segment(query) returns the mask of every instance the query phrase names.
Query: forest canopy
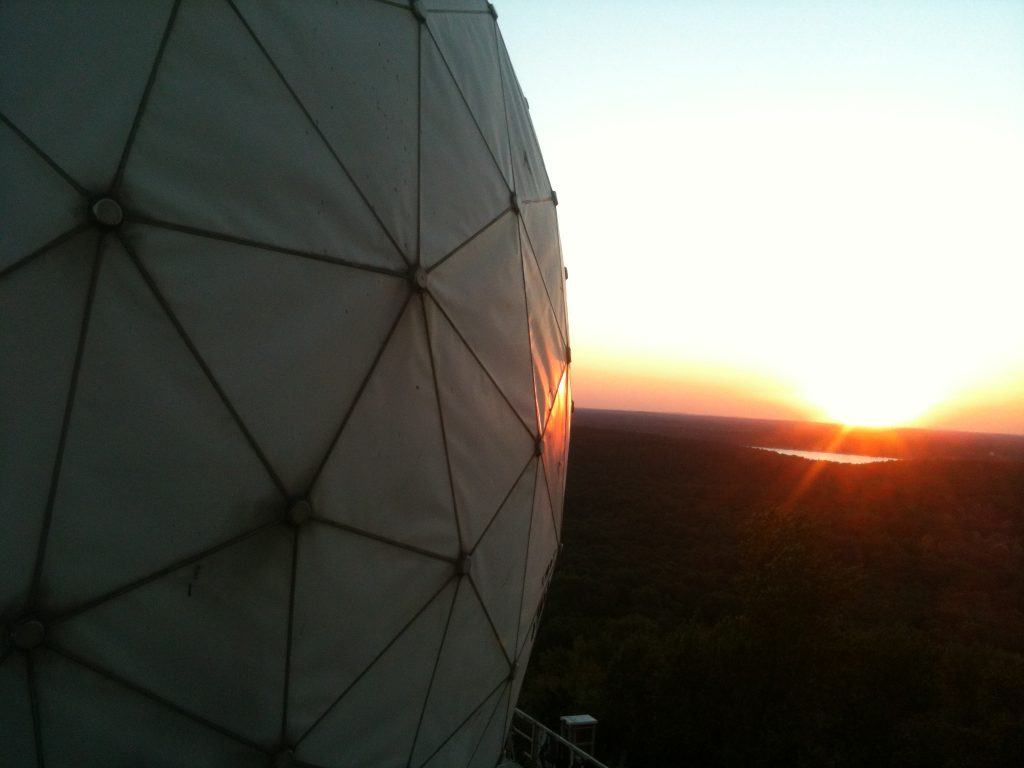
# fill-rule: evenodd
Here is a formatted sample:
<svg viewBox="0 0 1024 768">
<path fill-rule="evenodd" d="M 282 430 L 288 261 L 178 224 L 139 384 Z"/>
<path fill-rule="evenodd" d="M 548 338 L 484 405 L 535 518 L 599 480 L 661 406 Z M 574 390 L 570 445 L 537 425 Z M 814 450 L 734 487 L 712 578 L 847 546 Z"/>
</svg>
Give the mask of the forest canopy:
<svg viewBox="0 0 1024 768">
<path fill-rule="evenodd" d="M 728 440 L 687 438 L 686 430 L 632 431 L 619 424 L 610 429 L 584 412 L 574 425 L 563 531 L 563 552 L 556 569 L 519 707 L 553 725 L 564 714 L 588 712 L 599 720 L 597 754 L 609 764 L 653 768 L 664 766 L 1020 766 L 1024 750 L 1024 462 L 934 458 L 856 465 L 817 462 L 755 450 Z"/>
</svg>

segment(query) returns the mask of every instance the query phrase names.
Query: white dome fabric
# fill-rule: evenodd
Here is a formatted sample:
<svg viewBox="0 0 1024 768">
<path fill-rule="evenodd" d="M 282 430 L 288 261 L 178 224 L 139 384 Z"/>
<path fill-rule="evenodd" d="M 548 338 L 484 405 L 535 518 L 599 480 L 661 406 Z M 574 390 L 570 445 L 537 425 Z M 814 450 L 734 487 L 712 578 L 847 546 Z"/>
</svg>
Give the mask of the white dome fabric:
<svg viewBox="0 0 1024 768">
<path fill-rule="evenodd" d="M 571 409 L 564 279 L 553 195 L 527 111 L 489 4 L 467 0 L 416 3 L 236 0 L 26 2 L 0 5 L 0 489 L 0 752 L 4 766 L 493 766 L 499 758 L 558 546 Z"/>
</svg>

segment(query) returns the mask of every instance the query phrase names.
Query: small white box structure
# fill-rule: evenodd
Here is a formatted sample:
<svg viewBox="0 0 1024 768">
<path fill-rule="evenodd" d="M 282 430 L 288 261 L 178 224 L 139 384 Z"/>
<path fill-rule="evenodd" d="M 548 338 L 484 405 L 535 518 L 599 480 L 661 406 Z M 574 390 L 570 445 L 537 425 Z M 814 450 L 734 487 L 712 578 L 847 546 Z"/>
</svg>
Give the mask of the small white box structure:
<svg viewBox="0 0 1024 768">
<path fill-rule="evenodd" d="M 585 714 L 561 716 L 560 721 L 560 735 L 569 742 L 590 755 L 594 754 L 596 743 L 596 730 L 598 721 L 590 715 Z"/>
<path fill-rule="evenodd" d="M 121 765 L 198 766 L 495 766 L 531 650 L 533 628 L 559 545 L 571 408 L 564 278 L 553 196 L 527 109 L 489 4 L 478 0 L 341 3 L 325 0 L 10 1 L 0 5 L 0 745 L 3 768 Z"/>
</svg>

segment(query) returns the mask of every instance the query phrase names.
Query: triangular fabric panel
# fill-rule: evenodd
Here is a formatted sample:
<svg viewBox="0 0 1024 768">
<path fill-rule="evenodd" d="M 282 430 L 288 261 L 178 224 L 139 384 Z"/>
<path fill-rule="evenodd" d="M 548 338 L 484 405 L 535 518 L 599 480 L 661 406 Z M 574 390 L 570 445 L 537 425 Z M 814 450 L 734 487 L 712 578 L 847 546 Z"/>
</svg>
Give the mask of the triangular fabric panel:
<svg viewBox="0 0 1024 768">
<path fill-rule="evenodd" d="M 537 465 L 531 462 L 473 552 L 471 576 L 478 589 L 484 605 L 510 658 L 515 656 L 515 646 L 520 614 L 520 607 L 533 504 Z"/>
<path fill-rule="evenodd" d="M 531 345 L 533 353 L 539 424 L 545 425 L 552 407 L 566 357 L 566 350 L 539 271 L 528 242 L 524 236 L 523 241 L 523 261 L 529 312 Z"/>
<path fill-rule="evenodd" d="M 430 16 L 428 27 L 436 42 L 475 118 L 493 155 L 497 160 L 508 187 L 512 187 L 511 159 L 509 153 L 508 131 L 502 94 L 502 83 L 498 63 L 495 21 L 489 14 L 451 14 L 437 13 Z"/>
<path fill-rule="evenodd" d="M 406 765 L 450 612 L 456 587 L 453 582 L 436 596 L 426 608 L 354 685 L 318 725 L 297 745 L 296 758 L 315 764 L 332 765 L 343 754 L 346 765 L 359 766 Z M 395 708 L 394 701 L 403 701 L 403 706 Z"/>
<path fill-rule="evenodd" d="M 564 270 L 561 254 L 555 204 L 551 202 L 540 202 L 522 205 L 523 221 L 555 314 L 563 340 L 568 340 L 564 288 Z"/>
<path fill-rule="evenodd" d="M 482 733 L 479 737 L 471 759 L 468 764 L 469 768 L 491 768 L 500 762 L 507 732 L 506 723 L 506 714 L 510 708 L 510 700 L 511 686 L 506 686 L 499 691 L 500 697 L 496 704 Z"/>
<path fill-rule="evenodd" d="M 495 514 L 533 452 L 533 441 L 525 427 L 446 320 L 432 303 L 428 301 L 428 314 L 432 348 L 436 370 L 462 539 L 464 546 L 472 545 Z M 502 435 L 502 440 L 481 439 L 481 435 Z"/>
<path fill-rule="evenodd" d="M 416 253 L 418 84 L 417 38 L 419 26 L 410 10 L 382 4 L 364 4 L 357 13 L 333 3 L 267 3 L 260 0 L 243 0 L 238 6 L 343 163 L 407 256 Z"/>
<path fill-rule="evenodd" d="M 509 672 L 509 665 L 491 629 L 481 605 L 470 585 L 464 582 L 459 585 L 448 629 L 412 756 L 411 765 L 416 766 L 423 764 L 492 693 Z M 467 664 L 466 659 L 472 659 L 474 664 Z"/>
<path fill-rule="evenodd" d="M 0 614 L 18 613 L 31 579 L 60 437 L 92 269 L 95 262 L 97 235 L 85 233 L 46 253 L 0 281 L 0 304 L 3 308 L 0 326 L 0 360 L 6 371 L 0 382 L 0 488 L 4 488 L 4 510 L 0 517 L 0 562 L 5 576 L 0 581 Z"/>
<path fill-rule="evenodd" d="M 51 608 L 69 607 L 128 583 L 250 529 L 280 513 L 283 502 L 245 438 L 133 264 L 120 246 L 107 247 L 101 267 L 63 460 L 43 574 L 44 595 L 52 594 Z"/>
<path fill-rule="evenodd" d="M 408 282 L 391 276 L 150 227 L 140 227 L 131 239 L 171 308 L 292 495 L 304 495 L 363 379 L 368 373 L 408 295 Z"/>
<path fill-rule="evenodd" d="M 422 81 L 421 170 L 422 176 L 420 261 L 426 267 L 430 267 L 468 239 L 510 206 L 510 191 L 430 35 L 423 31 L 421 50 Z"/>
<path fill-rule="evenodd" d="M 503 715 L 503 734 L 509 733 L 523 683 L 528 670 L 528 662 L 531 656 L 536 636 L 537 623 L 536 619 L 530 626 L 523 628 L 522 641 L 519 654 L 516 660 L 516 666 L 509 691 L 509 695 Z"/>
<path fill-rule="evenodd" d="M 521 656 L 523 647 L 530 636 L 533 622 L 550 578 L 559 544 L 558 534 L 555 530 L 548 489 L 540 472 L 536 481 L 532 523 L 529 549 L 527 557 L 525 586 L 522 599 L 519 643 Z"/>
<path fill-rule="evenodd" d="M 451 564 L 314 522 L 301 528 L 296 580 L 288 732 L 293 739 L 318 719 L 445 583 L 454 573 Z"/>
<path fill-rule="evenodd" d="M 378 266 L 405 269 L 405 262 L 322 141 L 243 24 L 227 3 L 184 3 L 180 9 L 129 158 L 124 183 L 124 203 L 147 216 L 279 246 Z"/>
<path fill-rule="evenodd" d="M 537 141 L 526 101 L 519 87 L 518 81 L 510 63 L 504 44 L 499 35 L 500 66 L 502 70 L 503 85 L 507 110 L 513 167 L 515 178 L 515 191 L 522 202 L 547 198 L 551 193 L 551 187 Z"/>
<path fill-rule="evenodd" d="M 0 240 L 0 270 L 8 267 L 84 221 L 86 204 L 77 191 L 6 125 L 0 124 L 0 164 L 5 178 L 0 187 L 0 221 L 4 222 Z"/>
<path fill-rule="evenodd" d="M 285 668 L 293 531 L 282 525 L 277 525 L 54 626 L 48 636 L 57 647 L 73 649 L 75 655 L 266 748 L 275 748 L 279 739 Z M 246 665 L 233 663 L 243 648 Z M 226 611 L 233 619 L 229 622 L 222 620 Z"/>
<path fill-rule="evenodd" d="M 519 254 L 518 219 L 512 212 L 508 212 L 430 273 L 430 291 L 526 422 L 531 423 L 536 417 L 530 363 L 531 355 L 521 259 Z"/>
<path fill-rule="evenodd" d="M 46 768 L 80 768 L 84 766 L 145 766 L 155 768 L 266 768 L 266 755 L 170 708 L 166 705 L 135 692 L 123 684 L 79 665 L 54 652 L 45 651 L 36 655 L 39 705 Z"/>
<path fill-rule="evenodd" d="M 563 374 L 557 391 L 551 415 L 545 427 L 542 449 L 544 473 L 548 486 L 556 527 L 560 531 L 567 466 L 566 461 L 567 456 L 569 393 L 568 384 L 568 371 Z"/>
<path fill-rule="evenodd" d="M 461 13 L 464 12 L 477 12 L 490 15 L 487 0 L 424 0 L 423 4 L 425 8 L 432 12 L 431 20 L 442 13 L 447 12 Z"/>
<path fill-rule="evenodd" d="M 37 766 L 37 761 L 28 674 L 27 661 L 24 654 L 15 652 L 0 664 L 0 751 L 5 765 L 18 766 Z"/>
<path fill-rule="evenodd" d="M 114 177 L 170 15 L 171 0 L 135 3 L 128 14 L 122 1 L 102 0 L 70 7 L 62 3 L 3 3 L 0 10 L 0 110 L 78 182 L 97 194 L 107 190 Z"/>
<path fill-rule="evenodd" d="M 496 719 L 500 729 L 504 712 L 497 714 L 507 690 L 507 685 L 493 692 L 472 714 L 453 736 L 442 745 L 438 751 L 424 763 L 424 768 L 446 768 L 450 766 L 469 766 L 478 763 L 473 759 L 482 746 L 485 736 L 491 736 L 488 742 L 494 742 L 492 725 Z M 489 768 L 496 766 L 500 755 L 500 743 L 497 750 L 492 750 L 493 744 L 489 743 L 485 752 L 489 754 L 489 760 L 481 763 Z"/>
<path fill-rule="evenodd" d="M 420 297 L 414 297 L 408 304 L 403 315 L 351 415 L 311 495 L 320 516 L 453 558 L 459 555 L 459 540 L 422 304 Z"/>
</svg>

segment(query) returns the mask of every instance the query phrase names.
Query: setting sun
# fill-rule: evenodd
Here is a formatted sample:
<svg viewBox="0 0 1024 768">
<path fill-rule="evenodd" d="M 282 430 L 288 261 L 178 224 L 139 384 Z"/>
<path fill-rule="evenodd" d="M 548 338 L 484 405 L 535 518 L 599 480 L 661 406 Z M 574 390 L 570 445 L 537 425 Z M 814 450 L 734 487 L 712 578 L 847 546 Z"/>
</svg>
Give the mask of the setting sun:
<svg viewBox="0 0 1024 768">
<path fill-rule="evenodd" d="M 531 94 L 532 113 L 560 199 L 558 214 L 568 274 L 568 303 L 573 322 L 574 395 L 586 407 L 842 421 L 850 424 L 1024 431 L 1024 323 L 1020 322 L 1019 286 L 1024 282 L 1024 232 L 1018 212 L 1024 207 L 1024 104 L 1019 97 L 1024 68 L 1019 52 L 1024 13 L 1008 5 L 965 6 L 826 4 L 805 8 L 798 25 L 772 4 L 665 4 L 656 13 L 635 15 L 626 40 L 608 8 L 574 15 L 558 4 L 525 2 L 525 17 L 550 16 L 551 38 L 507 34 L 510 50 L 522 50 L 520 78 Z M 594 61 L 594 45 L 622 54 Z M 506 32 L 519 20 L 503 16 Z"/>
<path fill-rule="evenodd" d="M 808 404 L 819 409 L 823 418 L 853 426 L 884 427 L 912 423 L 935 403 L 927 394 L 928 388 L 913 380 L 890 380 L 868 371 L 841 371 L 832 376 L 818 376 L 814 382 L 807 387 L 806 396 Z"/>
<path fill-rule="evenodd" d="M 887 332 L 883 327 L 867 328 L 865 339 L 858 340 L 853 327 L 823 333 L 814 346 L 794 345 L 780 361 L 794 383 L 793 395 L 811 409 L 813 418 L 858 426 L 881 427 L 913 424 L 934 406 L 953 396 L 959 387 L 961 373 L 939 348 L 920 347 L 913 355 L 908 352 L 909 344 L 897 326 Z"/>
</svg>

